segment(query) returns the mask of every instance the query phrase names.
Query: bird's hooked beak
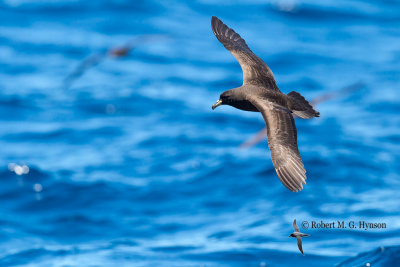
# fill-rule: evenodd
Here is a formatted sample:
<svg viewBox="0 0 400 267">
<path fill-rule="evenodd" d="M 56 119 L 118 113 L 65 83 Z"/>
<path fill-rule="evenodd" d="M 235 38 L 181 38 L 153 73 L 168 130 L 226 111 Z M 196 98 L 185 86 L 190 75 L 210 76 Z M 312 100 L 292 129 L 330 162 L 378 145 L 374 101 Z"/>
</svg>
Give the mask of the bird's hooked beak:
<svg viewBox="0 0 400 267">
<path fill-rule="evenodd" d="M 217 107 L 221 105 L 222 105 L 222 101 L 220 98 L 212 107 L 213 110 Z"/>
</svg>

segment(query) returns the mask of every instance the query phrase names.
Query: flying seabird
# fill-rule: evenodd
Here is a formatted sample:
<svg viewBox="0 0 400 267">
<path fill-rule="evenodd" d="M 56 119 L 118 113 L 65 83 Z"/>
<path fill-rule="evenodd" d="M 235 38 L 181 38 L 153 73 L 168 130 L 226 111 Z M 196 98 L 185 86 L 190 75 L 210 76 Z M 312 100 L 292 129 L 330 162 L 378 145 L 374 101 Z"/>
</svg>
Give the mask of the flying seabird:
<svg viewBox="0 0 400 267">
<path fill-rule="evenodd" d="M 304 256 L 304 254 L 302 246 L 302 239 L 300 238 L 309 236 L 311 235 L 301 233 L 296 223 L 296 219 L 294 219 L 293 223 L 293 227 L 295 231 L 288 237 L 295 237 L 297 240 L 297 244 L 299 249 L 303 256 Z"/>
<path fill-rule="evenodd" d="M 74 81 L 80 77 L 90 68 L 97 65 L 101 62 L 108 57 L 117 58 L 122 58 L 128 56 L 131 51 L 139 45 L 147 42 L 151 42 L 164 39 L 168 36 L 160 35 L 153 35 L 149 34 L 151 35 L 146 35 L 140 36 L 134 39 L 132 39 L 122 46 L 118 47 L 113 47 L 104 52 L 93 54 L 84 59 L 74 70 L 74 71 L 69 74 L 64 79 L 62 83 L 62 88 L 69 89 L 72 85 Z"/>
<path fill-rule="evenodd" d="M 290 190 L 296 192 L 301 190 L 306 182 L 306 172 L 299 153 L 297 143 L 297 132 L 294 121 L 293 115 L 306 119 L 315 117 L 319 117 L 319 113 L 298 93 L 293 91 L 286 95 L 281 92 L 276 84 L 273 74 L 265 62 L 253 53 L 247 45 L 244 39 L 232 29 L 228 27 L 220 20 L 213 15 L 211 22 L 212 30 L 217 38 L 233 55 L 238 61 L 243 71 L 243 85 L 237 88 L 231 89 L 224 92 L 220 95 L 220 99 L 212 106 L 212 110 L 221 105 L 229 105 L 245 111 L 261 112 L 266 124 L 268 131 L 268 144 L 271 151 L 271 157 L 277 174 L 282 183 Z"/>
</svg>

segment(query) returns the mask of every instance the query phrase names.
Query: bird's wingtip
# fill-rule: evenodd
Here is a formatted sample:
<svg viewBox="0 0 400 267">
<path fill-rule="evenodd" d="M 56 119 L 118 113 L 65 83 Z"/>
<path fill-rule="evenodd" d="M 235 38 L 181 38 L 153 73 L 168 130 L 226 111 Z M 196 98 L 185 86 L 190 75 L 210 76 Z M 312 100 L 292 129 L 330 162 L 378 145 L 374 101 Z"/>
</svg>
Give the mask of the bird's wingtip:
<svg viewBox="0 0 400 267">
<path fill-rule="evenodd" d="M 221 22 L 221 20 L 216 16 L 212 16 L 211 20 L 211 24 L 216 24 Z"/>
</svg>

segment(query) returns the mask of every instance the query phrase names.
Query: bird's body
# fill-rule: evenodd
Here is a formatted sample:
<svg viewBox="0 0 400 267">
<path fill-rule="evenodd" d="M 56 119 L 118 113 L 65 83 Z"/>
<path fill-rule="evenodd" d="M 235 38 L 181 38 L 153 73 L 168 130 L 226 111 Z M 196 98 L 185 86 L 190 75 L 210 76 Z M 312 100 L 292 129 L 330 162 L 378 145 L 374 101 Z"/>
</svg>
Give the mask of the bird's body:
<svg viewBox="0 0 400 267">
<path fill-rule="evenodd" d="M 244 40 L 233 30 L 229 28 L 221 21 L 217 17 L 212 17 L 211 25 L 214 33 L 218 40 L 233 54 L 240 64 L 243 72 L 243 85 L 237 88 L 231 89 L 226 91 L 220 95 L 220 99 L 211 107 L 214 109 L 220 105 L 229 105 L 245 111 L 261 112 L 267 126 L 268 134 L 268 142 L 271 152 L 271 157 L 276 171 L 281 181 L 289 190 L 297 192 L 303 188 L 302 184 L 305 183 L 306 178 L 304 166 L 301 160 L 297 145 L 297 133 L 292 114 L 302 118 L 307 118 L 318 117 L 319 113 L 298 93 L 293 91 L 286 95 L 281 92 L 277 86 L 273 75 L 267 64 L 251 51 Z"/>
<path fill-rule="evenodd" d="M 229 105 L 241 110 L 247 111 L 260 112 L 257 108 L 252 102 L 252 97 L 256 97 L 268 102 L 273 103 L 289 110 L 294 106 L 293 100 L 288 95 L 284 94 L 280 91 L 276 91 L 270 90 L 262 86 L 257 85 L 253 85 L 244 85 L 240 87 L 229 90 L 228 91 L 235 95 L 235 101 L 230 102 Z"/>
<path fill-rule="evenodd" d="M 304 256 L 304 254 L 302 246 L 302 237 L 306 237 L 311 235 L 305 234 L 300 232 L 298 227 L 296 223 L 296 219 L 294 219 L 293 223 L 293 227 L 295 231 L 288 237 L 295 237 L 297 240 L 297 244 L 299 249 L 303 256 Z"/>
</svg>

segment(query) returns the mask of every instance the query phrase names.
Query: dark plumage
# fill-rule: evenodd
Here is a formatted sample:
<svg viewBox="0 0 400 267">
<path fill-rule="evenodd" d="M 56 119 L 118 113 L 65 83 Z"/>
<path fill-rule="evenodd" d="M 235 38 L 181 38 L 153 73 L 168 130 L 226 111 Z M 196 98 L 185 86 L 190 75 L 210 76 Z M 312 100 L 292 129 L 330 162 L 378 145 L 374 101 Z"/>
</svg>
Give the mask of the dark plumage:
<svg viewBox="0 0 400 267">
<path fill-rule="evenodd" d="M 221 94 L 219 100 L 211 107 L 214 109 L 220 105 L 229 105 L 245 111 L 261 112 L 266 123 L 268 134 L 268 142 L 271 152 L 271 157 L 277 174 L 281 181 L 289 190 L 297 192 L 301 190 L 306 179 L 305 171 L 297 145 L 297 132 L 292 114 L 305 119 L 315 117 L 319 117 L 319 112 L 315 111 L 311 105 L 298 93 L 293 91 L 286 95 L 281 92 L 277 86 L 272 72 L 266 64 L 250 50 L 245 41 L 233 30 L 229 28 L 218 18 L 213 16 L 211 22 L 213 32 L 217 38 L 233 55 L 239 62 L 243 72 L 243 85 L 237 88 L 231 89 Z"/>
<path fill-rule="evenodd" d="M 301 233 L 296 223 L 296 219 L 294 219 L 293 223 L 293 227 L 295 231 L 288 237 L 295 237 L 297 240 L 297 244 L 299 249 L 303 256 L 304 256 L 304 254 L 302 246 L 302 237 L 306 237 L 311 235 Z"/>
</svg>

